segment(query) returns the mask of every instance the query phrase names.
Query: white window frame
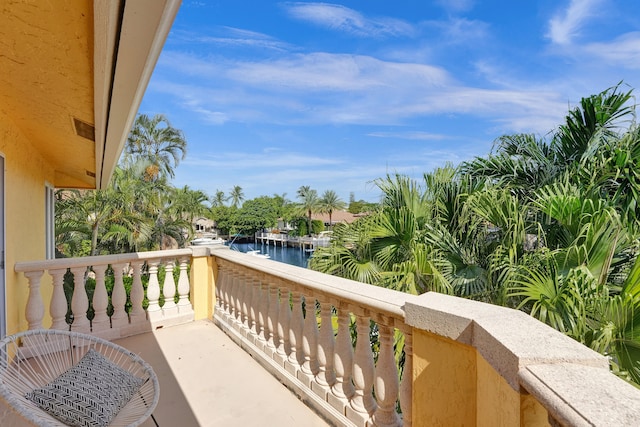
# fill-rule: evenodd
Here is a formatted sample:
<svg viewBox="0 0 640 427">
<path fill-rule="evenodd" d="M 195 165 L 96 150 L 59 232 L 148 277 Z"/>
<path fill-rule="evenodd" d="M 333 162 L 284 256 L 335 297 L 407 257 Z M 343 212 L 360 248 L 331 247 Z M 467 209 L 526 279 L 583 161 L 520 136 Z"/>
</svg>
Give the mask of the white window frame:
<svg viewBox="0 0 640 427">
<path fill-rule="evenodd" d="M 45 259 L 55 259 L 55 187 L 45 181 Z"/>
</svg>

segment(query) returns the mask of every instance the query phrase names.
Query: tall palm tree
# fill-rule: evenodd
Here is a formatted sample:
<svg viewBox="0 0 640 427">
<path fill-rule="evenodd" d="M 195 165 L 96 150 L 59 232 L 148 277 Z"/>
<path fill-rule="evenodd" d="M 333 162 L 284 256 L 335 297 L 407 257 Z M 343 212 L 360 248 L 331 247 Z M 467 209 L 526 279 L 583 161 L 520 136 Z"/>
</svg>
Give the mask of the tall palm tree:
<svg viewBox="0 0 640 427">
<path fill-rule="evenodd" d="M 185 240 L 190 240 L 195 233 L 193 221 L 196 216 L 202 216 L 207 214 L 211 211 L 205 204 L 208 200 L 207 196 L 203 191 L 197 190 L 193 190 L 186 185 L 182 188 L 172 188 L 169 192 L 170 204 L 168 208 L 171 214 L 176 218 L 181 218 L 186 220 L 187 225 L 186 229 L 187 233 Z"/>
<path fill-rule="evenodd" d="M 208 200 L 207 194 L 200 190 L 192 190 L 189 186 L 185 186 L 182 188 L 174 188 L 171 192 L 171 196 L 172 203 L 171 208 L 177 215 L 186 217 L 191 222 L 197 216 L 205 215 L 210 210 L 205 204 Z"/>
<path fill-rule="evenodd" d="M 223 191 L 217 190 L 211 201 L 212 205 L 212 207 L 219 207 L 224 206 L 225 203 L 228 199 L 225 195 Z"/>
<path fill-rule="evenodd" d="M 241 186 L 236 185 L 232 189 L 230 193 L 229 199 L 231 200 L 231 205 L 234 207 L 238 207 L 244 200 L 244 194 Z"/>
<path fill-rule="evenodd" d="M 155 180 L 159 176 L 173 178 L 175 169 L 181 161 L 185 159 L 187 150 L 187 142 L 181 130 L 172 127 L 169 121 L 164 115 L 160 114 L 150 117 L 144 114 L 139 114 L 135 121 L 126 143 L 125 152 L 125 162 L 147 161 L 146 179 Z"/>
<path fill-rule="evenodd" d="M 339 197 L 335 191 L 331 190 L 326 190 L 323 194 L 320 201 L 320 211 L 328 213 L 329 217 L 329 226 L 332 227 L 332 215 L 335 210 L 341 210 L 345 209 L 346 205 L 344 201 Z"/>
<path fill-rule="evenodd" d="M 321 204 L 316 190 L 310 188 L 310 186 L 301 186 L 297 192 L 298 199 L 300 200 L 299 209 L 307 214 L 308 224 L 308 235 L 310 236 L 312 232 L 312 214 L 319 211 Z"/>
</svg>

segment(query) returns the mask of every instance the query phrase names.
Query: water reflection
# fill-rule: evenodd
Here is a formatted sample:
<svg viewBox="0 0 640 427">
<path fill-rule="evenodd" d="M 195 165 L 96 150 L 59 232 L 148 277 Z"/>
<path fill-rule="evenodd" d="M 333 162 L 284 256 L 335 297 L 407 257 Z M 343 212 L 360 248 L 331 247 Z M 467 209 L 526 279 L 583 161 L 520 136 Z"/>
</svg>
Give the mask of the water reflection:
<svg viewBox="0 0 640 427">
<path fill-rule="evenodd" d="M 306 268 L 310 257 L 310 253 L 299 248 L 275 246 L 271 245 L 256 243 L 232 243 L 232 249 L 245 253 L 249 251 L 256 250 L 260 251 L 260 253 L 269 255 L 270 259 L 288 264 Z"/>
</svg>

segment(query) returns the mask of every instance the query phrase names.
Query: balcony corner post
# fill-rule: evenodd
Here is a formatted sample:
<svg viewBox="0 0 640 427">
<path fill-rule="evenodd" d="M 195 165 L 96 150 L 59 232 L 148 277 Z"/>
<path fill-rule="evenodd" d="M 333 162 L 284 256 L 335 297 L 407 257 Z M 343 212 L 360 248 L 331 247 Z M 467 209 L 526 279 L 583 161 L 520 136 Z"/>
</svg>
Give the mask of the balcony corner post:
<svg viewBox="0 0 640 427">
<path fill-rule="evenodd" d="M 210 256 L 209 248 L 201 247 L 193 247 L 190 275 L 190 299 L 194 312 L 194 320 L 205 319 L 212 319 L 215 302 L 215 291 L 216 281 L 219 275 L 217 263 L 215 261 L 215 256 Z"/>
</svg>

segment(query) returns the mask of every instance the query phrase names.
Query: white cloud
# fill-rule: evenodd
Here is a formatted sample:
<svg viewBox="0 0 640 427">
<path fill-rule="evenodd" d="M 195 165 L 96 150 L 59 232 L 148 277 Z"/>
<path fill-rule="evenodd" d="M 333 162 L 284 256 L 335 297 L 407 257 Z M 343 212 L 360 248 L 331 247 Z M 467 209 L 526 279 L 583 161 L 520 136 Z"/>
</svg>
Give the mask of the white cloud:
<svg viewBox="0 0 640 427">
<path fill-rule="evenodd" d="M 232 27 L 222 26 L 214 28 L 213 34 L 204 35 L 200 33 L 194 33 L 190 31 L 173 30 L 171 38 L 171 43 L 186 44 L 190 46 L 195 44 L 214 45 L 218 47 L 237 48 L 251 48 L 257 50 L 267 50 L 280 52 L 294 50 L 296 47 L 263 33 L 246 30 Z"/>
<path fill-rule="evenodd" d="M 281 60 L 258 62 L 238 62 L 229 73 L 230 78 L 255 86 L 278 88 L 293 88 L 308 91 L 343 91 L 350 92 L 373 89 L 377 87 L 388 86 L 397 80 L 403 80 L 423 86 L 444 84 L 448 79 L 448 74 L 441 68 L 428 65 L 382 61 L 369 56 L 322 53 L 292 55 Z"/>
<path fill-rule="evenodd" d="M 574 38 L 579 35 L 582 27 L 591 17 L 596 16 L 600 8 L 600 4 L 604 0 L 570 0 L 568 7 L 552 17 L 549 22 L 549 28 L 547 36 L 553 43 L 560 45 L 567 45 L 571 44 Z"/>
<path fill-rule="evenodd" d="M 191 76 L 180 84 L 172 83 L 170 78 L 154 80 L 153 90 L 168 93 L 178 98 L 180 104 L 212 124 L 228 122 L 273 123 L 286 125 L 319 124 L 402 125 L 408 120 L 444 114 L 465 114 L 476 117 L 491 118 L 505 131 L 533 129 L 546 132 L 555 124 L 566 110 L 566 100 L 558 99 L 558 90 L 536 87 L 526 82 L 489 88 L 466 86 L 456 81 L 442 68 L 425 64 L 385 61 L 369 56 L 322 53 L 294 54 L 272 60 L 253 61 L 231 60 L 224 58 L 201 58 L 177 52 L 165 52 L 162 57 L 163 73 L 168 71 Z M 494 87 L 501 78 L 500 70 L 492 70 L 495 75 Z"/>
<path fill-rule="evenodd" d="M 587 55 L 598 58 L 603 61 L 606 61 L 609 66 L 619 66 L 630 69 L 640 69 L 640 32 L 631 32 L 620 36 L 611 42 L 606 42 L 592 43 L 585 46 L 584 50 Z"/>
<path fill-rule="evenodd" d="M 475 20 L 470 20 L 463 18 L 457 18 L 441 23 L 440 26 L 442 29 L 446 40 L 450 43 L 457 43 L 455 44 L 465 43 L 471 41 L 476 44 L 487 37 L 489 26 L 486 22 Z"/>
<path fill-rule="evenodd" d="M 360 37 L 389 37 L 412 36 L 415 34 L 415 29 L 408 23 L 402 20 L 382 17 L 380 18 L 369 18 L 354 10 L 341 5 L 324 3 L 284 3 L 283 5 L 291 16 L 296 19 L 310 22 L 316 25 Z"/>
</svg>

